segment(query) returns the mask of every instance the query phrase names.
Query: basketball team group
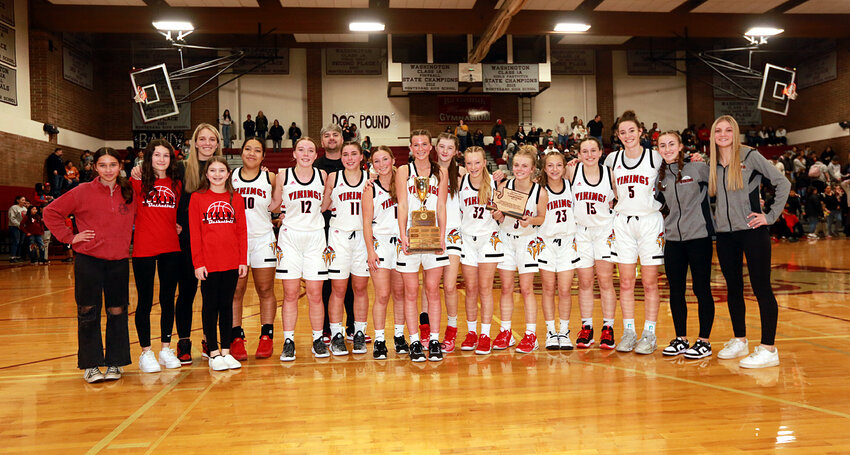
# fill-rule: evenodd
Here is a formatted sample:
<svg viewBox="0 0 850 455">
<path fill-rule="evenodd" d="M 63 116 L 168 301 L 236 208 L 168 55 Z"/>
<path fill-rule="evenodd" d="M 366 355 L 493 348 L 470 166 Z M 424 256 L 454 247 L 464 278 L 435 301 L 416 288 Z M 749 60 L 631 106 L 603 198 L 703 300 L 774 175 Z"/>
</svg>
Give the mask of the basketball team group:
<svg viewBox="0 0 850 455">
<path fill-rule="evenodd" d="M 734 335 L 716 355 L 721 359 L 738 359 L 742 368 L 765 368 L 780 364 L 775 339 L 778 307 L 770 282 L 771 244 L 768 228 L 781 215 L 791 185 L 759 151 L 743 145 L 736 119 L 723 115 L 712 124 L 709 157 L 687 155 L 677 132 L 661 133 L 656 150 L 641 147 L 641 124 L 633 111 L 626 111 L 615 128 L 624 148 L 606 155 L 596 137 L 581 141 L 577 159 L 569 161 L 557 150 L 539 158 L 536 146 L 522 146 L 513 158 L 512 176 L 489 172 L 484 148 L 467 147 L 460 167 L 458 137 L 446 132 L 434 138 L 424 129 L 410 133 L 411 162 L 396 167 L 394 151 L 383 145 L 365 153 L 357 142 L 344 142 L 338 125 L 324 127 L 319 142 L 304 136 L 293 145 L 294 166 L 272 172 L 262 166 L 265 150 L 261 141 L 247 138 L 241 149 L 242 167 L 231 169 L 222 154 L 222 139 L 217 127 L 201 123 L 193 132 L 188 159 L 179 162 L 169 142 L 152 140 L 129 180 L 120 176 L 121 158 L 112 148 L 99 148 L 94 157 L 97 178 L 66 193 L 44 209 L 44 221 L 56 238 L 75 249 L 75 294 L 78 312 L 78 365 L 88 383 L 119 379 L 131 361 L 128 320 L 129 270 L 132 265 L 138 301 L 134 316 L 140 347 L 139 369 L 145 374 L 192 363 L 192 307 L 200 280 L 203 336 L 201 352 L 212 370 L 237 369 L 248 356 L 242 319 L 249 272 L 259 299 L 260 330 L 256 358 L 274 356 L 278 339 L 281 362 L 292 362 L 308 348 L 316 358 L 369 353 L 377 360 L 388 359 L 387 308 L 393 300 L 392 351 L 415 362 L 437 361 L 459 349 L 487 356 L 494 350 L 514 349 L 519 355 L 539 350 L 603 349 L 647 355 L 657 351 L 660 266 L 665 265 L 676 337 L 662 351 L 662 355 L 699 359 L 713 355 L 710 339 L 715 309 L 710 283 L 714 248 L 728 291 L 728 308 Z M 743 273 L 744 256 L 760 314 L 761 342 L 750 351 L 747 339 Z M 440 244 L 430 251 L 412 248 L 412 229 L 421 210 L 433 211 Z M 688 269 L 698 304 L 699 331 L 688 338 L 686 292 Z M 525 210 L 504 214 L 495 200 L 507 193 L 524 195 Z M 514 337 L 512 327 L 516 286 L 523 303 L 525 327 L 521 340 Z M 152 350 L 151 315 L 157 278 L 161 350 Z M 306 297 L 311 338 L 295 335 L 301 297 Z M 275 337 L 276 280 L 283 281 L 282 336 Z M 639 270 L 645 305 L 642 331 L 635 319 L 635 291 Z M 577 275 L 580 322 L 571 332 L 572 285 Z M 459 302 L 457 286 L 460 272 L 464 282 L 465 329 L 458 333 Z M 760 197 L 763 180 L 777 188 L 772 204 L 765 206 Z M 593 322 L 595 288 L 599 289 L 602 321 Z M 617 267 L 621 324 L 615 325 Z M 539 305 L 533 285 L 539 272 L 543 295 Z M 494 317 L 496 281 L 500 284 L 499 317 Z M 101 310 L 106 305 L 105 344 L 101 332 Z M 546 328 L 536 328 L 540 306 Z M 178 340 L 172 350 L 172 331 L 176 324 Z M 448 324 L 442 333 L 443 310 Z"/>
</svg>

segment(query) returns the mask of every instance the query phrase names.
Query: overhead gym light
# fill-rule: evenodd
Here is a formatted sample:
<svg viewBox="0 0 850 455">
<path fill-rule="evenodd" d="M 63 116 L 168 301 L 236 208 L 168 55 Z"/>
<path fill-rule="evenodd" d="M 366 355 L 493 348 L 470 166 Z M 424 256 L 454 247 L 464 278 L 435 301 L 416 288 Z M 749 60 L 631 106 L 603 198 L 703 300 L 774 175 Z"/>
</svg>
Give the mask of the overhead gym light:
<svg viewBox="0 0 850 455">
<path fill-rule="evenodd" d="M 591 25 L 583 23 L 557 23 L 554 29 L 555 32 L 572 33 L 582 33 L 588 31 L 591 27 Z"/>
<path fill-rule="evenodd" d="M 785 30 L 773 27 L 753 27 L 746 31 L 744 35 L 747 36 L 759 37 L 764 36 L 774 36 L 781 33 Z"/>
<path fill-rule="evenodd" d="M 189 21 L 156 21 L 151 23 L 157 31 L 158 31 L 170 41 L 176 40 L 181 41 L 195 30 L 193 26 Z M 177 34 L 176 38 L 172 38 L 172 33 Z"/>
<path fill-rule="evenodd" d="M 385 31 L 385 24 L 378 22 L 351 22 L 349 25 L 349 30 L 355 32 L 370 32 Z"/>
</svg>

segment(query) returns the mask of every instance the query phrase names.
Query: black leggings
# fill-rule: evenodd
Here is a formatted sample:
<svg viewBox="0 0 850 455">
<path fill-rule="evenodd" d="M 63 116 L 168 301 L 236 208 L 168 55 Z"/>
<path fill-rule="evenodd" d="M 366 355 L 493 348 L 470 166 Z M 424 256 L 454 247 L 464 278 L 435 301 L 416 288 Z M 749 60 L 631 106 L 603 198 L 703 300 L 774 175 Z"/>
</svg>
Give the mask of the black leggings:
<svg viewBox="0 0 850 455">
<path fill-rule="evenodd" d="M 139 257 L 133 258 L 132 263 L 138 299 L 135 316 L 135 323 L 140 346 L 144 348 L 151 346 L 151 333 L 150 316 L 153 300 L 154 278 L 157 267 L 160 286 L 159 293 L 159 300 L 161 311 L 160 323 L 161 343 L 170 343 L 174 324 L 174 308 L 178 274 L 180 269 L 181 259 L 180 252 L 173 252 L 147 257 Z"/>
<path fill-rule="evenodd" d="M 193 314 L 193 302 L 197 293 L 198 281 L 194 274 L 195 269 L 192 261 L 191 250 L 188 244 L 181 242 L 181 246 L 179 270 L 176 273 L 179 292 L 176 303 L 175 313 L 177 333 L 180 339 L 186 339 L 190 338 Z"/>
<path fill-rule="evenodd" d="M 767 227 L 763 226 L 756 229 L 722 233 L 718 233 L 716 245 L 718 260 L 728 288 L 728 306 L 735 337 L 741 338 L 746 337 L 746 330 L 743 273 L 743 256 L 746 255 L 750 283 L 759 305 L 762 332 L 761 344 L 774 345 L 778 314 L 778 305 L 772 290 L 770 281 L 771 267 L 771 241 Z"/>
<path fill-rule="evenodd" d="M 209 351 L 219 350 L 216 333 L 216 321 L 218 323 L 222 349 L 229 349 L 232 338 L 232 329 L 233 315 L 232 304 L 239 273 L 235 269 L 224 271 L 208 273 L 207 278 L 201 282 L 201 291 L 203 300 L 202 311 L 203 330 Z"/>
<path fill-rule="evenodd" d="M 675 330 L 677 337 L 687 337 L 687 305 L 685 296 L 688 267 L 691 271 L 692 281 L 692 289 L 698 300 L 698 311 L 700 328 L 698 337 L 708 339 L 712 328 L 715 310 L 710 284 L 711 270 L 711 263 L 713 252 L 712 240 L 709 236 L 705 238 L 683 241 L 667 241 L 664 251 L 664 263 L 670 289 L 670 307 L 674 323 Z"/>
</svg>

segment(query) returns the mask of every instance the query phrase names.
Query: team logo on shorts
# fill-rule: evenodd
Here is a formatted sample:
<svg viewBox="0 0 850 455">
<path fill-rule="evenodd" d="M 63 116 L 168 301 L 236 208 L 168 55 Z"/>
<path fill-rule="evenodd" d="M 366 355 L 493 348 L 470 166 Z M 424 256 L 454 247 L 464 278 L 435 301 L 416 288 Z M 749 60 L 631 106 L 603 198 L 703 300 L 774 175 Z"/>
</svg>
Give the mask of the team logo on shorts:
<svg viewBox="0 0 850 455">
<path fill-rule="evenodd" d="M 664 248 L 665 240 L 663 231 L 662 233 L 659 233 L 656 239 L 656 242 L 660 248 Z"/>
<path fill-rule="evenodd" d="M 270 245 L 275 253 L 278 263 L 282 260 L 283 256 L 283 252 L 276 242 L 274 242 L 270 244 Z"/>
<path fill-rule="evenodd" d="M 399 256 L 403 254 L 403 246 L 400 241 L 396 243 L 397 256 L 398 254 Z"/>
<path fill-rule="evenodd" d="M 457 229 L 452 229 L 447 236 L 447 240 L 453 244 L 457 244 L 460 239 L 460 234 Z"/>
<path fill-rule="evenodd" d="M 533 260 L 536 260 L 537 257 L 542 251 L 545 247 L 545 244 L 541 238 L 538 237 L 529 242 L 527 249 L 528 253 L 531 255 Z"/>
<path fill-rule="evenodd" d="M 577 244 L 575 239 L 573 239 L 571 244 L 572 248 L 576 253 L 577 251 Z"/>
<path fill-rule="evenodd" d="M 373 237 L 373 248 L 377 251 L 379 247 L 379 243 L 377 239 L 378 238 Z"/>
<path fill-rule="evenodd" d="M 607 244 L 609 248 L 613 248 L 613 245 L 615 241 L 616 240 L 614 231 L 612 230 L 611 234 L 609 235 L 607 240 Z"/>
<path fill-rule="evenodd" d="M 492 232 L 491 236 L 489 241 L 493 248 L 496 249 L 498 244 L 502 243 L 502 242 L 498 235 L 498 232 Z"/>
<path fill-rule="evenodd" d="M 336 256 L 335 251 L 332 247 L 328 246 L 324 251 L 323 256 L 324 261 L 326 266 L 328 266 L 332 263 Z"/>
</svg>

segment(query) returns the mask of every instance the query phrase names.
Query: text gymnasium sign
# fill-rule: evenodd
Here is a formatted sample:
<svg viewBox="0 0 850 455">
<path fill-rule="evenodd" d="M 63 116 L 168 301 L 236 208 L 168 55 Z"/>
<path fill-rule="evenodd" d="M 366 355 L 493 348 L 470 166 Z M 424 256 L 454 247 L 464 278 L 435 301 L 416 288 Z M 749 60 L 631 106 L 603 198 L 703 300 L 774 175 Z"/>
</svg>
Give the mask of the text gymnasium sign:
<svg viewBox="0 0 850 455">
<path fill-rule="evenodd" d="M 458 92 L 458 64 L 402 64 L 402 89 L 406 92 Z"/>
<path fill-rule="evenodd" d="M 484 92 L 495 93 L 534 93 L 539 92 L 539 65 L 535 64 L 482 64 L 482 75 Z"/>
</svg>

